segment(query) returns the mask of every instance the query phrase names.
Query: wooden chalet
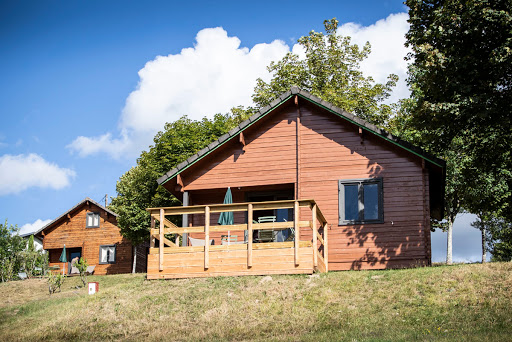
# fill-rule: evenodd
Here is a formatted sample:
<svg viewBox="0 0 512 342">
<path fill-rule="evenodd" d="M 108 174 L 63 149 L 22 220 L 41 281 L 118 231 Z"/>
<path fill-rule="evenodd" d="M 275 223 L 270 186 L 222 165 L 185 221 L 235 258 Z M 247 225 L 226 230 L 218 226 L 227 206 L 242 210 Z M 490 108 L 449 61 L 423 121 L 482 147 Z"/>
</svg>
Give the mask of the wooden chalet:
<svg viewBox="0 0 512 342">
<path fill-rule="evenodd" d="M 183 207 L 163 208 L 148 208 L 152 218 L 147 274 L 149 279 L 231 275 L 291 273 L 311 273 L 317 270 L 381 269 L 429 265 L 431 261 L 430 217 L 443 218 L 445 162 L 298 88 L 293 88 L 247 120 L 158 179 L 158 183 L 183 201 Z M 221 212 L 234 212 L 233 225 L 218 225 L 218 219 Z M 173 215 L 182 215 L 183 227 L 176 227 L 167 219 Z M 232 191 L 233 204 L 222 204 L 228 187 Z M 167 234 L 178 234 L 180 241 L 170 241 Z"/>
<path fill-rule="evenodd" d="M 100 275 L 122 273 L 130 273 L 132 269 L 132 244 L 121 236 L 117 223 L 117 215 L 113 212 L 89 198 L 87 198 L 33 234 L 43 239 L 43 247 L 49 254 L 49 266 L 58 266 L 69 274 L 71 260 L 76 257 L 84 257 L 90 266 L 95 266 L 93 274 Z M 64 245 L 66 246 L 67 263 L 61 263 L 59 260 L 62 254 Z"/>
</svg>

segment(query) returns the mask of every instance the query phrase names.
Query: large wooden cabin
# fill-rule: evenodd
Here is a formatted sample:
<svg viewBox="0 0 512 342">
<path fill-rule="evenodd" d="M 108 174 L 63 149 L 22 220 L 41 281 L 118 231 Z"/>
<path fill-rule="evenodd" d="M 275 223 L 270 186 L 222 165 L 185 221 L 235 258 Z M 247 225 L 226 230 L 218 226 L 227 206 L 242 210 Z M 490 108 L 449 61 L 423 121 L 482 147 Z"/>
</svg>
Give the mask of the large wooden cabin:
<svg viewBox="0 0 512 342">
<path fill-rule="evenodd" d="M 65 273 L 69 273 L 71 260 L 76 257 L 84 257 L 90 266 L 95 266 L 94 274 L 99 275 L 122 273 L 128 273 L 132 271 L 132 244 L 121 236 L 117 221 L 117 215 L 113 212 L 87 197 L 75 206 L 36 232 L 35 236 L 41 237 L 43 241 L 43 247 L 49 254 L 49 266 L 59 266 Z M 59 262 L 65 244 L 67 263 Z"/>
<path fill-rule="evenodd" d="M 316 270 L 380 269 L 426 265 L 431 263 L 430 217 L 443 218 L 443 207 L 445 162 L 302 90 L 292 88 L 258 113 L 164 175 L 157 182 L 183 201 L 184 206 L 177 208 L 149 208 L 152 218 L 160 222 L 158 228 L 153 220 L 150 254 L 148 258 L 148 278 L 170 278 L 200 276 L 285 273 L 310 273 Z M 190 245 L 190 237 L 213 241 L 214 245 L 180 247 L 163 236 L 169 232 L 181 235 L 183 245 Z M 287 234 L 281 233 L 281 239 L 258 243 L 258 236 L 270 229 L 278 233 L 288 229 Z M 233 210 L 235 219 L 232 226 L 217 225 L 219 213 Z M 183 228 L 176 227 L 166 219 L 166 215 L 183 215 Z M 234 205 L 222 205 L 228 186 L 231 190 Z M 223 239 L 239 242 L 231 245 L 221 245 L 222 235 L 237 235 Z M 261 217 L 272 217 L 273 222 L 261 221 Z M 295 229 L 295 234 L 290 234 L 289 228 Z"/>
</svg>

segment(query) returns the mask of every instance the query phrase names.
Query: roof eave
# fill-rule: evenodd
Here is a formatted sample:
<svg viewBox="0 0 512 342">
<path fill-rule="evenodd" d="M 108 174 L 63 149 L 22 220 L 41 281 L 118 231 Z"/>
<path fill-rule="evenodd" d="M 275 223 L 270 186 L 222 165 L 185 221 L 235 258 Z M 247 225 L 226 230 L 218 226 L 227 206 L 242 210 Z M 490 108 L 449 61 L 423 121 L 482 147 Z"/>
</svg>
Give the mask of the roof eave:
<svg viewBox="0 0 512 342">
<path fill-rule="evenodd" d="M 38 235 L 43 231 L 48 228 L 52 226 L 74 210 L 78 208 L 88 201 L 93 204 L 97 206 L 101 209 L 115 217 L 119 216 L 117 214 L 96 202 L 88 197 L 86 197 L 86 198 L 61 215 L 38 230 L 32 233 L 34 236 Z"/>
</svg>

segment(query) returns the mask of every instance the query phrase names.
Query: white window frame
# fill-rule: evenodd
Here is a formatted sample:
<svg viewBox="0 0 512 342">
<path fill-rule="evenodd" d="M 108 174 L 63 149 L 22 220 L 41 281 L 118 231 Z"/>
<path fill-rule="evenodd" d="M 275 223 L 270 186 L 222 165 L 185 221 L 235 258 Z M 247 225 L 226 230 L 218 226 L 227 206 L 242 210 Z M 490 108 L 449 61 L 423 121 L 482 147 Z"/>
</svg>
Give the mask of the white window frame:
<svg viewBox="0 0 512 342">
<path fill-rule="evenodd" d="M 86 219 L 86 228 L 99 228 L 100 226 L 100 220 L 101 216 L 99 212 L 87 212 Z M 94 225 L 94 218 L 97 217 L 97 225 Z M 89 225 L 89 220 L 92 220 L 93 225 Z"/>
<path fill-rule="evenodd" d="M 112 245 L 100 245 L 99 250 L 99 264 L 114 264 L 116 263 L 117 251 L 117 246 L 114 244 L 110 244 Z M 110 248 L 112 247 L 114 248 L 114 252 L 113 261 L 109 260 L 108 255 L 107 256 L 107 262 L 102 262 L 102 248 Z"/>
</svg>

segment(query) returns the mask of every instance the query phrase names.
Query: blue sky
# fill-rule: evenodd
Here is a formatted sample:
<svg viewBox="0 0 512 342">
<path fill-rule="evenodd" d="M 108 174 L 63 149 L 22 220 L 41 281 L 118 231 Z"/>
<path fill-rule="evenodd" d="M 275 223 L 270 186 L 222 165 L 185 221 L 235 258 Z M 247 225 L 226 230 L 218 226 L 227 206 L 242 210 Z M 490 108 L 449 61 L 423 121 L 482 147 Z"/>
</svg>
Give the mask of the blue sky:
<svg viewBox="0 0 512 342">
<path fill-rule="evenodd" d="M 301 53 L 294 45 L 297 39 L 311 30 L 323 31 L 323 19 L 335 17 L 341 22 L 340 34 L 351 35 L 359 45 L 370 39 L 374 52 L 361 69 L 379 81 L 384 81 L 387 74 L 396 72 L 402 80 L 391 100 L 408 96 L 405 78 L 403 35 L 407 29 L 406 7 L 399 1 L 341 1 L 337 0 L 314 5 L 311 1 L 205 2 L 139 1 L 4 1 L 0 3 L 0 64 L 3 70 L 0 91 L 0 219 L 6 219 L 28 231 L 61 214 L 85 197 L 100 201 L 106 193 L 113 197 L 117 179 L 131 167 L 142 150 L 147 148 L 153 136 L 165 123 L 186 114 L 193 118 L 225 112 L 234 106 L 250 104 L 250 96 L 256 77 L 268 78 L 264 67 L 272 60 L 277 60 L 290 50 Z M 479 259 L 479 232 L 462 224 L 460 260 Z M 433 237 L 434 260 L 442 258 L 444 233 L 436 233 Z M 458 249 L 456 240 L 453 254 L 457 258 Z"/>
</svg>

